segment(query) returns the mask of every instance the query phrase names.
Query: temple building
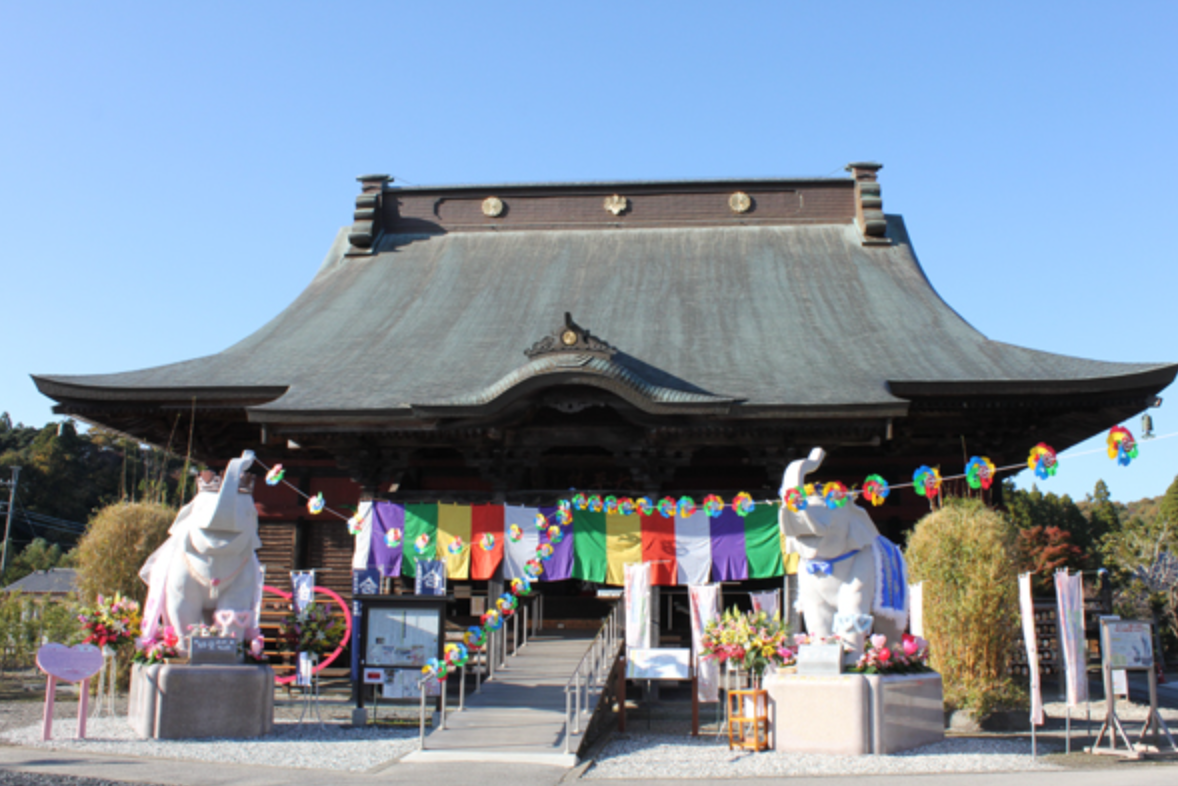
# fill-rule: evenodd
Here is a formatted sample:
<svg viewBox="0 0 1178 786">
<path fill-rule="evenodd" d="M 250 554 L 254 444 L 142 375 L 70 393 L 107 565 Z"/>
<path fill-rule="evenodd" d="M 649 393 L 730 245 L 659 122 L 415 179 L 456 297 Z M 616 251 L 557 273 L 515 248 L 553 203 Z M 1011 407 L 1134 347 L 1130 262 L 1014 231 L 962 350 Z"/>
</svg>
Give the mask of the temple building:
<svg viewBox="0 0 1178 786">
<path fill-rule="evenodd" d="M 944 475 L 961 474 L 964 449 L 1001 465 L 1023 462 L 1036 442 L 1065 449 L 1142 411 L 1178 372 L 1176 364 L 1107 362 L 1061 356 L 986 339 L 937 295 L 919 263 L 901 216 L 884 213 L 877 163 L 854 163 L 849 177 L 400 187 L 384 176 L 362 176 L 353 225 L 340 230 L 315 278 L 295 301 L 260 330 L 218 354 L 144 370 L 88 376 L 36 375 L 38 389 L 58 402 L 55 411 L 160 444 L 192 429 L 194 454 L 216 466 L 250 448 L 267 464 L 284 463 L 288 479 L 338 508 L 368 498 L 404 503 L 548 505 L 571 491 L 654 497 L 747 492 L 757 499 L 775 499 L 785 465 L 821 445 L 829 455 L 817 478 L 859 486 L 870 472 L 904 484 L 919 465 L 940 466 Z M 327 567 L 337 589 L 348 589 L 352 544 L 344 522 L 310 517 L 295 493 L 258 485 L 264 561 L 276 567 Z M 872 514 L 883 533 L 895 538 L 929 508 L 926 500 L 903 488 Z"/>
</svg>

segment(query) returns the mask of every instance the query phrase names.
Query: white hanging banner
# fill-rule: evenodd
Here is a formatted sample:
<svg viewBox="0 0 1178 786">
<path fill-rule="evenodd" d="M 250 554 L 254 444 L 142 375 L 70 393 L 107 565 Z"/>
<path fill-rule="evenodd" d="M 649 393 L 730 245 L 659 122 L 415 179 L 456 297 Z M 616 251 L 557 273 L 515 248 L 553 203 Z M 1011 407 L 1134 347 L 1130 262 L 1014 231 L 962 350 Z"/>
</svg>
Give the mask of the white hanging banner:
<svg viewBox="0 0 1178 786">
<path fill-rule="evenodd" d="M 624 565 L 625 640 L 627 649 L 652 649 L 655 645 L 651 614 L 651 598 L 652 594 L 651 567 L 649 563 L 632 563 Z"/>
<path fill-rule="evenodd" d="M 1036 624 L 1031 587 L 1031 574 L 1021 574 L 1018 579 L 1019 583 L 1019 598 L 1023 633 L 1030 679 L 1031 709 L 1031 722 L 1036 725 L 1043 725 L 1044 717 L 1041 692 Z"/>
<path fill-rule="evenodd" d="M 699 657 L 704 632 L 707 622 L 719 619 L 719 585 L 690 585 L 688 589 L 690 604 L 690 612 L 693 650 L 696 659 L 697 689 L 698 700 L 706 702 L 715 702 L 719 700 L 720 669 L 718 661 L 713 659 L 703 660 Z"/>
<path fill-rule="evenodd" d="M 923 581 L 918 583 L 909 585 L 909 628 L 911 635 L 924 638 L 923 623 Z"/>
<path fill-rule="evenodd" d="M 750 592 L 751 601 L 754 612 L 765 612 L 770 619 L 775 618 L 780 613 L 779 594 L 779 590 L 770 590 L 759 592 Z"/>
<path fill-rule="evenodd" d="M 1073 708 L 1088 701 L 1087 659 L 1082 578 L 1079 573 L 1069 575 L 1066 571 L 1060 571 L 1055 574 L 1058 614 L 1066 675 L 1068 707 Z"/>
</svg>

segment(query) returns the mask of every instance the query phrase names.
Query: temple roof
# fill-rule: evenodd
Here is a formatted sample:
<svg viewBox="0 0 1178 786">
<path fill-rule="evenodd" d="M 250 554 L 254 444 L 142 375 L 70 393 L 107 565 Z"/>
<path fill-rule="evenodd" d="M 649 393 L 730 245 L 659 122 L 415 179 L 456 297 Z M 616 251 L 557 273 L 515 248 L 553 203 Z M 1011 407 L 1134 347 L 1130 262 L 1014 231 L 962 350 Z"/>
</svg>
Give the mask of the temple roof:
<svg viewBox="0 0 1178 786">
<path fill-rule="evenodd" d="M 252 422 L 313 421 L 349 416 L 398 419 L 489 412 L 545 385 L 586 385 L 606 389 L 649 413 L 719 413 L 735 417 L 905 414 L 911 395 L 1041 394 L 1160 389 L 1175 378 L 1176 364 L 1103 362 L 1057 355 L 988 340 L 940 299 L 920 267 L 900 216 L 867 223 L 858 182 L 843 180 L 767 181 L 421 188 L 380 188 L 369 246 L 356 246 L 356 228 L 341 230 L 313 281 L 291 305 L 253 335 L 215 355 L 144 370 L 104 375 L 34 377 L 41 392 L 60 401 L 124 402 L 207 397 L 243 401 Z M 727 193 L 742 186 L 764 207 L 741 216 L 734 207 L 710 217 L 693 201 Z M 489 212 L 447 213 L 469 193 L 503 195 L 511 205 L 510 220 L 495 224 Z M 637 194 L 612 216 L 600 210 L 600 196 L 615 190 Z M 563 348 L 558 338 L 572 326 L 578 345 Z M 551 215 L 553 200 L 566 200 L 557 219 Z M 672 191 L 681 202 L 654 202 Z M 646 195 L 658 210 L 642 214 Z M 673 204 L 687 206 L 668 220 Z"/>
</svg>

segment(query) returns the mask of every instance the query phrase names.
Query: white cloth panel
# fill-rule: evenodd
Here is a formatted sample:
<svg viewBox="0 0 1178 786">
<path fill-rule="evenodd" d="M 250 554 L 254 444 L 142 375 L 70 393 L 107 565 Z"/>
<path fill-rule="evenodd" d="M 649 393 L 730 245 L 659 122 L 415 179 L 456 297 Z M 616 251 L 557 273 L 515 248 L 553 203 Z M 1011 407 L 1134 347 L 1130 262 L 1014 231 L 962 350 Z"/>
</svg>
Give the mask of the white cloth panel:
<svg viewBox="0 0 1178 786">
<path fill-rule="evenodd" d="M 503 541 L 504 545 L 503 574 L 504 581 L 524 576 L 524 566 L 527 561 L 535 557 L 539 542 L 539 534 L 535 526 L 535 518 L 539 508 L 519 506 L 505 506 Z M 518 525 L 524 534 L 518 543 L 512 543 L 509 533 L 512 524 Z"/>
<path fill-rule="evenodd" d="M 655 647 L 651 605 L 652 599 L 651 566 L 647 563 L 633 563 L 624 565 L 625 640 L 627 648 L 642 649 L 650 649 Z"/>
<path fill-rule="evenodd" d="M 1036 624 L 1031 587 L 1031 574 L 1021 574 L 1019 578 L 1019 596 L 1023 634 L 1027 657 L 1030 683 L 1029 687 L 1031 698 L 1031 722 L 1036 725 L 1044 724 L 1044 715 L 1041 692 Z"/>
<path fill-rule="evenodd" d="M 924 637 L 923 626 L 923 582 L 909 585 L 909 627 L 910 633 L 914 636 Z"/>
<path fill-rule="evenodd" d="M 700 701 L 715 702 L 719 700 L 720 668 L 718 660 L 702 660 L 699 655 L 706 624 L 710 621 L 719 619 L 720 595 L 720 585 L 693 585 L 688 588 L 689 594 L 693 652 L 695 653 L 697 674 L 697 694 Z"/>
<path fill-rule="evenodd" d="M 358 514 L 362 519 L 361 529 L 354 539 L 354 550 L 352 568 L 362 570 L 367 568 L 371 549 L 373 501 L 360 501 L 358 508 Z"/>
<path fill-rule="evenodd" d="M 752 607 L 755 612 L 765 612 L 771 619 L 775 617 L 780 613 L 779 593 L 778 589 L 758 592 L 750 592 Z"/>
<path fill-rule="evenodd" d="M 710 577 L 712 557 L 711 552 L 711 528 L 708 515 L 702 509 L 688 517 L 675 517 L 675 523 L 677 574 L 677 583 L 681 585 L 706 584 Z"/>
</svg>

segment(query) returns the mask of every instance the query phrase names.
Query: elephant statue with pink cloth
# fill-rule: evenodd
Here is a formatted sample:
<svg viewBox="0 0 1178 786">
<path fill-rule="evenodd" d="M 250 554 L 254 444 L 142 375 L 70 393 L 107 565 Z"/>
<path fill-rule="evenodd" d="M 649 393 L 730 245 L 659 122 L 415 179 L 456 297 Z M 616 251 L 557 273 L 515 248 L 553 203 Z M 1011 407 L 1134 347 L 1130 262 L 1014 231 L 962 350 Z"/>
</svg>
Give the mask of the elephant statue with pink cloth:
<svg viewBox="0 0 1178 786">
<path fill-rule="evenodd" d="M 907 624 L 908 598 L 906 566 L 900 549 L 880 534 L 866 511 L 851 500 L 839 506 L 812 492 L 805 495 L 805 504 L 795 513 L 783 504 L 778 518 L 788 551 L 800 555 L 798 608 L 802 612 L 807 633 L 823 637 L 839 636 L 850 649 L 845 656 L 848 663 L 855 662 L 863 650 L 866 637 L 872 633 L 883 634 L 890 641 L 899 641 Z M 807 459 L 792 462 L 785 471 L 781 492 L 804 488 L 806 475 L 818 469 L 826 456 L 822 448 L 814 448 Z"/>
<path fill-rule="evenodd" d="M 252 493 L 252 476 L 245 474 L 254 461 L 254 453 L 246 450 L 240 458 L 232 460 L 220 478 L 199 479 L 197 496 L 180 510 L 169 532 L 170 537 L 148 559 L 138 574 L 150 587 L 143 618 L 143 639 L 152 639 L 160 625 L 171 626 L 182 637 L 198 624 L 215 626 L 222 635 L 242 640 L 255 638 L 257 631 L 255 623 L 260 606 L 262 571 L 255 553 L 260 546 L 257 515 Z"/>
</svg>

